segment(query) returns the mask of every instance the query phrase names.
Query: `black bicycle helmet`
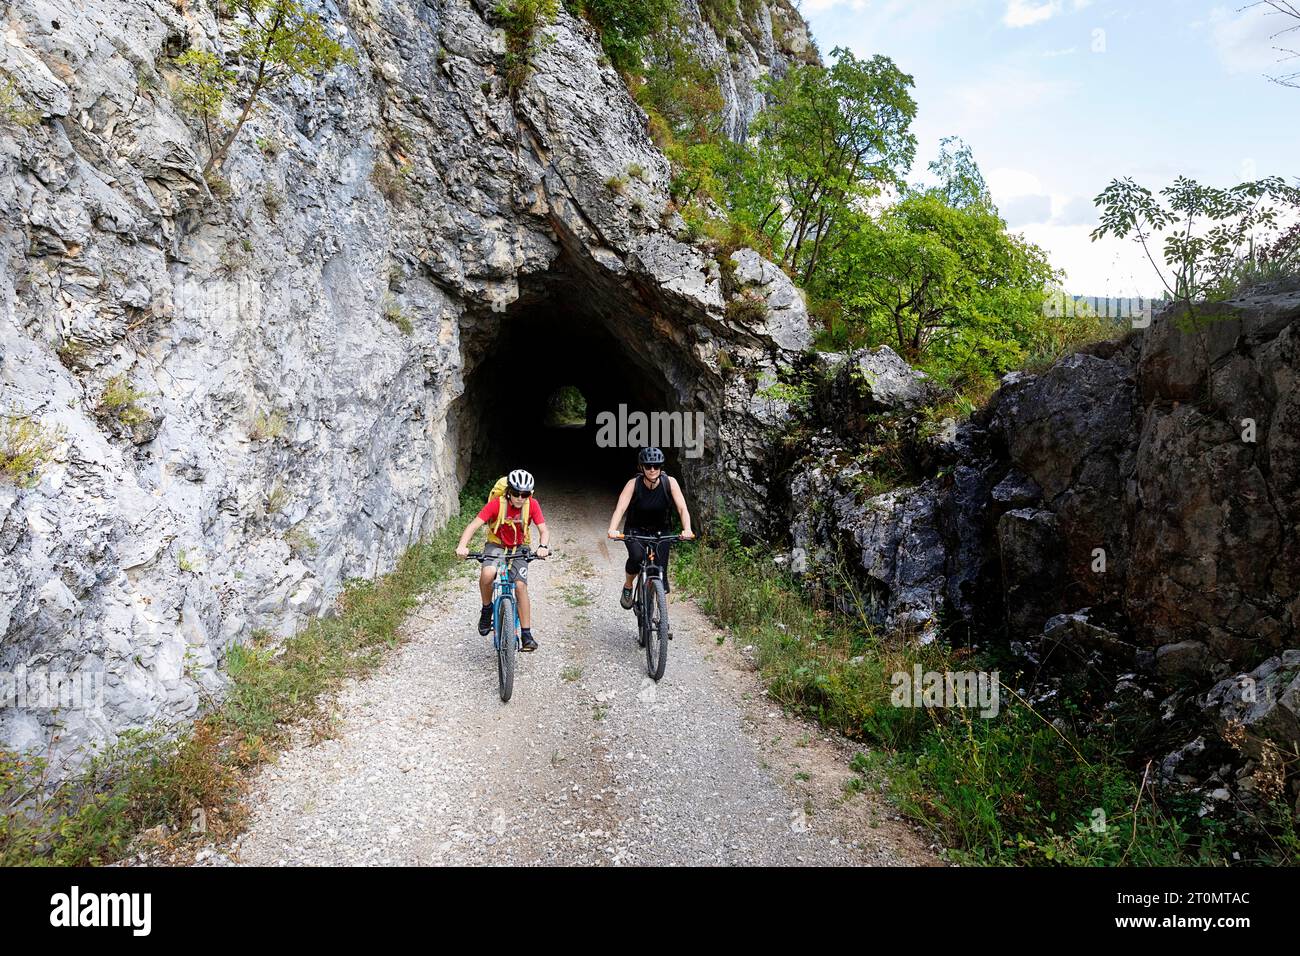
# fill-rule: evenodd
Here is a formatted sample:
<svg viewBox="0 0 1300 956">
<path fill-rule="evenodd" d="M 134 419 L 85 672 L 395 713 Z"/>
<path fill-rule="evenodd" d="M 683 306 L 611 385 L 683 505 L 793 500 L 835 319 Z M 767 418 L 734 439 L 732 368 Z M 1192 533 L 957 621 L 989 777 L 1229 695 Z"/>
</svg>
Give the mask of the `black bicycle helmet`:
<svg viewBox="0 0 1300 956">
<path fill-rule="evenodd" d="M 656 447 L 648 447 L 641 450 L 638 457 L 639 464 L 643 466 L 646 465 L 663 464 L 665 460 L 664 454 L 660 448 Z"/>
</svg>

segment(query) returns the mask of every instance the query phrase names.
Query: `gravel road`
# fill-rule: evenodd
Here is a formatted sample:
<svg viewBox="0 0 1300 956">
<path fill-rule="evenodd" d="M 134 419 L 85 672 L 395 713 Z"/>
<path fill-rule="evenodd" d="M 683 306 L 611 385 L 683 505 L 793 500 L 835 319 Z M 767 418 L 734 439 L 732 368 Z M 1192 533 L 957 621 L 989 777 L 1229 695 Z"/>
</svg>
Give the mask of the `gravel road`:
<svg viewBox="0 0 1300 956">
<path fill-rule="evenodd" d="M 570 486 L 542 496 L 558 555 L 529 568 L 538 653 L 519 655 L 513 700 L 500 703 L 491 640 L 477 635 L 476 565 L 467 562 L 454 579 L 433 590 L 406 623 L 409 638 L 373 675 L 345 687 L 335 702 L 335 735 L 318 743 L 297 745 L 259 775 L 249 796 L 252 822 L 229 853 L 234 862 L 264 865 L 592 864 L 927 865 L 935 856 L 874 792 L 843 793 L 853 747 L 802 720 L 787 718 L 765 696 L 753 666 L 677 589 L 669 597 L 674 634 L 666 674 L 657 685 L 646 676 L 633 615 L 617 604 L 624 547 L 603 537 L 612 501 L 595 502 L 587 490 Z"/>
</svg>

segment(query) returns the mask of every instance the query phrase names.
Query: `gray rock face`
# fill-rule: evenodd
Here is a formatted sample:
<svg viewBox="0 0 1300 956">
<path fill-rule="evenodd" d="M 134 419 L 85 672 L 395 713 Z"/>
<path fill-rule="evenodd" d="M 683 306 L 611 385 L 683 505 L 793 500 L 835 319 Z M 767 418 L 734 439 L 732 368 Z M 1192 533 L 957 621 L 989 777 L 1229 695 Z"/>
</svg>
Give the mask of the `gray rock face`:
<svg viewBox="0 0 1300 956">
<path fill-rule="evenodd" d="M 689 26 L 687 34 L 691 48 L 704 64 L 712 68 L 720 78 L 724 104 L 721 129 L 733 140 L 742 141 L 747 136 L 749 125 L 764 105 L 764 98 L 756 83 L 767 75 L 781 76 L 793 62 L 819 62 L 817 51 L 806 24 L 793 4 L 786 0 L 755 4 L 741 4 L 736 9 L 736 20 L 730 30 L 721 30 L 702 15 L 698 0 L 683 0 L 682 9 Z"/>
<path fill-rule="evenodd" d="M 31 0 L 10 7 L 0 64 L 41 123 L 0 129 L 0 412 L 31 418 L 60 439 L 35 488 L 0 484 L 0 671 L 24 666 L 103 675 L 103 708 L 81 712 L 0 710 L 0 745 L 45 749 L 58 734 L 55 760 L 124 727 L 195 715 L 205 694 L 220 692 L 225 651 L 259 629 L 284 636 L 331 607 L 344 579 L 387 571 L 408 543 L 442 524 L 482 443 L 465 385 L 495 340 L 539 299 L 563 293 L 625 350 L 659 370 L 674 403 L 710 414 L 707 453 L 684 474 L 696 495 L 726 494 L 748 514 L 764 493 L 750 471 L 762 452 L 751 382 L 774 372 L 809 336 L 803 303 L 774 273 L 763 289 L 772 320 L 740 327 L 728 321 L 713 259 L 664 229 L 669 167 L 646 134 L 645 118 L 601 56 L 592 28 L 562 12 L 515 97 L 504 87 L 504 39 L 487 6 L 462 0 L 396 0 L 315 6 L 359 60 L 313 83 L 293 82 L 252 115 L 222 171 L 229 195 L 211 195 L 199 172 L 207 153 L 198 126 L 174 102 L 172 55 L 230 40 L 206 6 L 153 0 Z M 102 397 L 114 382 L 139 392 L 133 408 L 106 409 Z M 643 172 L 617 194 L 605 182 L 636 165 Z"/>
<path fill-rule="evenodd" d="M 1064 358 L 1041 376 L 1013 375 L 972 423 L 935 446 L 950 477 L 927 485 L 937 500 L 944 573 L 934 574 L 936 607 L 944 602 L 973 623 L 1006 625 L 1011 640 L 1034 638 L 1050 617 L 1102 604 L 1124 614 L 1137 647 L 1154 653 L 1155 669 L 1166 677 L 1220 676 L 1228 669 L 1252 664 L 1294 642 L 1299 604 L 1297 520 L 1300 516 L 1300 421 L 1297 374 L 1300 363 L 1300 291 L 1281 289 L 1203 310 L 1189 329 L 1171 310 L 1158 316 L 1148 332 Z M 841 433 L 860 435 L 914 406 L 906 389 L 846 390 L 845 361 L 827 359 L 821 377 L 820 419 Z M 915 594 L 914 580 L 880 573 L 882 555 L 863 555 L 861 572 L 877 595 Z M 858 522 L 822 528 L 820 541 L 858 533 Z M 897 498 L 898 522 L 911 512 L 911 499 Z M 874 377 L 875 382 L 909 381 L 891 373 Z M 854 469 L 851 455 L 839 468 Z"/>
</svg>

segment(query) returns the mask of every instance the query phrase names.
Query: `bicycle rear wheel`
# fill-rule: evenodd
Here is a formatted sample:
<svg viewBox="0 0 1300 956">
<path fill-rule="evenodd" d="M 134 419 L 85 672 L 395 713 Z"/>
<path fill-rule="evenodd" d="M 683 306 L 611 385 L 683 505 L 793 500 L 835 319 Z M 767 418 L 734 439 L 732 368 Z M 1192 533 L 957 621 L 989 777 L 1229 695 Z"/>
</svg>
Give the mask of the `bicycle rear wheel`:
<svg viewBox="0 0 1300 956">
<path fill-rule="evenodd" d="M 662 579 L 653 578 L 648 581 L 649 586 L 645 625 L 647 672 L 650 677 L 656 681 L 660 680 L 665 672 L 669 641 L 669 628 L 664 585 Z"/>
<path fill-rule="evenodd" d="M 499 600 L 498 611 L 497 652 L 500 697 L 503 702 L 508 702 L 512 696 L 517 643 L 517 634 L 514 603 L 512 598 L 503 597 Z"/>
</svg>

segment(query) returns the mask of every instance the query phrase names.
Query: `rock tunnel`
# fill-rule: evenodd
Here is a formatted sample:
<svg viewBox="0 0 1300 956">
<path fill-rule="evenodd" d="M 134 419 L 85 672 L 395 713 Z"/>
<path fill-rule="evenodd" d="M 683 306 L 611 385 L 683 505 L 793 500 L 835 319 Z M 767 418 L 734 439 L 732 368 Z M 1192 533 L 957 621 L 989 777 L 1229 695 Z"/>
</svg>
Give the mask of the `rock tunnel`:
<svg viewBox="0 0 1300 956">
<path fill-rule="evenodd" d="M 712 452 L 696 424 L 709 421 L 707 388 L 696 360 L 686 347 L 666 336 L 645 293 L 612 281 L 594 280 L 563 254 L 545 274 L 523 280 L 519 297 L 500 313 L 478 306 L 466 311 L 461 322 L 464 391 L 452 407 L 451 426 L 458 451 L 457 472 L 462 482 L 472 475 L 503 474 L 515 467 L 533 472 L 540 488 L 558 488 L 607 498 L 612 506 L 620 486 L 636 472 L 636 453 L 642 443 L 657 443 L 665 449 L 667 471 L 680 479 L 688 496 L 702 457 Z M 567 420 L 556 414 L 557 392 L 575 390 L 582 398 L 575 417 L 572 403 Z M 646 425 L 642 442 L 635 429 L 638 419 Z M 653 415 L 658 415 L 658 433 L 648 427 Z"/>
</svg>

